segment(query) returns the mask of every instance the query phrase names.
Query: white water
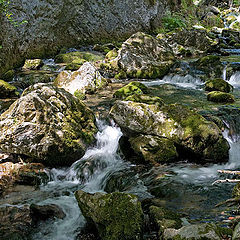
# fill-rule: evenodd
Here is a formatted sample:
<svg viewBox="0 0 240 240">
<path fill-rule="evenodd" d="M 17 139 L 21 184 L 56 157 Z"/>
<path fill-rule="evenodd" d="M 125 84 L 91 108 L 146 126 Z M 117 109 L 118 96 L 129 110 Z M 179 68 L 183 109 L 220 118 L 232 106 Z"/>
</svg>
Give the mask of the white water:
<svg viewBox="0 0 240 240">
<path fill-rule="evenodd" d="M 180 87 L 194 89 L 200 89 L 203 84 L 203 82 L 199 78 L 191 76 L 192 75 L 184 75 L 186 76 L 176 75 L 172 76 L 168 75 L 170 76 L 166 76 L 162 79 L 150 81 L 145 82 L 147 81 L 141 82 L 147 86 L 153 86 L 169 83 Z"/>
<path fill-rule="evenodd" d="M 227 65 L 226 65 L 223 70 L 223 77 L 222 75 L 223 80 L 227 81 L 226 80 L 227 70 Z"/>
<path fill-rule="evenodd" d="M 230 77 L 229 83 L 233 86 L 237 88 L 240 88 L 240 72 L 239 71 L 235 73 Z"/>
<path fill-rule="evenodd" d="M 64 210 L 66 217 L 62 220 L 57 220 L 54 222 L 43 223 L 40 227 L 39 232 L 34 235 L 32 239 L 53 240 L 73 240 L 76 236 L 78 232 L 77 230 L 84 225 L 85 221 L 81 214 L 73 193 L 76 189 L 82 189 L 88 192 L 96 192 L 103 191 L 101 184 L 103 179 L 108 173 L 120 170 L 127 165 L 121 159 L 117 153 L 119 140 L 122 135 L 120 128 L 116 127 L 112 121 L 111 126 L 106 125 L 102 122 L 98 120 L 99 131 L 96 136 L 97 142 L 95 147 L 88 149 L 83 157 L 72 165 L 69 169 L 52 169 L 51 174 L 53 180 L 46 185 L 42 187 L 42 191 L 49 192 L 54 195 L 54 193 L 58 196 L 52 197 L 36 203 L 41 204 L 49 204 L 51 203 L 56 204 Z M 68 194 L 64 194 L 64 192 L 68 192 Z"/>
</svg>

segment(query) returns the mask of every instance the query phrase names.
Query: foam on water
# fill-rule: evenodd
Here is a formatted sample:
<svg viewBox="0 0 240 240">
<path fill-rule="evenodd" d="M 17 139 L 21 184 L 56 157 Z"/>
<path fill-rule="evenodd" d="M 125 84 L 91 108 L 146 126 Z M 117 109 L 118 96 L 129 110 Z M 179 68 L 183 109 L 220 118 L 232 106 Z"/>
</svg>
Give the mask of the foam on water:
<svg viewBox="0 0 240 240">
<path fill-rule="evenodd" d="M 229 83 L 233 86 L 239 88 L 240 88 L 240 71 L 239 71 L 235 73 L 230 77 Z"/>
</svg>

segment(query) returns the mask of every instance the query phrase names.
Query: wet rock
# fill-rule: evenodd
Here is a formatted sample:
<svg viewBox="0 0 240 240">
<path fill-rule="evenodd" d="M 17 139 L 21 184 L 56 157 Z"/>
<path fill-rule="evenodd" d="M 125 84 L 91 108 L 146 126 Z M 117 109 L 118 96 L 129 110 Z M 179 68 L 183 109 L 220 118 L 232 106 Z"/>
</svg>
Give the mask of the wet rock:
<svg viewBox="0 0 240 240">
<path fill-rule="evenodd" d="M 205 84 L 205 90 L 208 91 L 219 91 L 228 93 L 233 90 L 233 86 L 229 84 L 229 83 L 224 80 L 220 78 L 215 78 L 217 79 L 212 79 L 208 80 Z"/>
<path fill-rule="evenodd" d="M 118 52 L 117 58 L 110 61 L 110 65 L 114 67 L 118 66 L 120 71 L 125 72 L 128 77 L 135 78 L 155 78 L 162 77 L 167 74 L 170 68 L 173 64 L 174 59 L 174 55 L 171 49 L 166 42 L 160 39 L 157 39 L 140 31 L 132 36 L 122 44 L 122 46 Z"/>
<path fill-rule="evenodd" d="M 8 82 L 13 80 L 13 79 L 15 75 L 15 71 L 14 70 L 10 70 L 6 72 L 5 72 L 3 76 L 3 79 Z"/>
<path fill-rule="evenodd" d="M 136 81 L 132 82 L 123 87 L 116 91 L 113 95 L 113 97 L 120 99 L 124 99 L 134 94 L 140 95 L 147 92 L 147 87 L 143 84 L 139 82 L 134 82 Z"/>
<path fill-rule="evenodd" d="M 196 156 L 206 161 L 225 161 L 228 157 L 229 146 L 226 140 L 224 139 L 220 130 L 214 123 L 208 121 L 195 112 L 190 110 L 186 107 L 179 104 L 175 104 L 165 105 L 161 107 L 154 105 L 150 105 L 141 103 L 137 103 L 129 101 L 116 101 L 110 112 L 111 115 L 116 122 L 122 129 L 125 135 L 129 137 L 133 137 L 137 134 L 152 135 L 168 138 L 168 139 L 173 141 L 177 146 L 178 153 L 181 154 L 185 151 Z"/>
<path fill-rule="evenodd" d="M 209 93 L 208 92 L 207 99 L 209 101 L 210 101 L 218 103 L 233 103 L 235 100 L 233 95 L 232 94 L 218 91 L 213 91 Z"/>
<path fill-rule="evenodd" d="M 47 165 L 56 166 L 69 165 L 81 157 L 84 153 L 88 145 L 94 141 L 94 135 L 97 130 L 95 123 L 95 118 L 90 109 L 85 106 L 82 102 L 63 89 L 60 89 L 50 84 L 35 84 L 24 91 L 20 99 L 13 103 L 9 109 L 0 116 L 0 149 L 4 152 L 13 153 L 30 157 L 34 161 L 42 162 Z"/>
<path fill-rule="evenodd" d="M 195 240 L 199 239 L 214 240 L 220 240 L 221 238 L 218 234 L 217 228 L 216 225 L 212 224 L 202 223 L 204 224 L 198 224 L 186 226 L 183 227 L 178 230 L 172 229 L 174 228 L 166 229 L 164 230 L 163 237 L 164 240 L 172 239 L 187 240 Z"/>
<path fill-rule="evenodd" d="M 236 240 L 240 239 L 240 223 L 238 223 L 235 227 L 233 233 L 232 240 Z"/>
<path fill-rule="evenodd" d="M 23 65 L 22 70 L 35 70 L 40 69 L 41 66 L 43 66 L 43 61 L 40 59 L 27 59 L 26 61 L 25 59 L 24 67 Z"/>
<path fill-rule="evenodd" d="M 57 87 L 64 88 L 64 89 L 72 94 L 77 95 L 80 93 L 85 94 L 85 92 L 89 92 L 92 93 L 98 89 L 103 87 L 107 84 L 107 80 L 101 76 L 100 72 L 98 71 L 96 67 L 89 62 L 85 62 L 78 70 L 79 71 L 72 72 L 62 71 L 55 80 L 54 83 Z"/>
<path fill-rule="evenodd" d="M 2 80 L 0 80 L 0 98 L 2 99 L 7 98 L 18 97 L 19 95 L 19 93 L 15 90 L 17 90 L 16 87 L 15 87 L 8 83 Z"/>
<path fill-rule="evenodd" d="M 6 239 L 13 240 L 11 239 L 25 240 L 27 239 L 26 235 L 30 234 L 31 229 L 33 225 L 34 224 L 32 219 L 29 205 L 25 205 L 21 207 L 8 206 L 4 207 L 0 207 L 0 238 L 2 239 Z"/>
<path fill-rule="evenodd" d="M 124 240 L 141 239 L 141 231 L 143 223 L 143 214 L 142 210 L 141 205 L 136 196 L 131 194 L 121 193 L 117 192 L 109 194 L 98 193 L 92 194 L 86 193 L 80 190 L 75 192 L 75 195 L 82 213 L 86 219 L 88 223 L 93 224 L 97 229 L 102 240 Z"/>
<path fill-rule="evenodd" d="M 154 164 L 155 163 L 162 163 L 171 162 L 177 159 L 178 158 L 178 154 L 176 148 L 171 140 L 168 139 L 150 135 L 139 135 L 138 137 L 134 137 L 129 139 L 131 146 L 136 154 L 143 158 L 145 162 Z"/>
<path fill-rule="evenodd" d="M 55 204 L 41 205 L 31 204 L 30 207 L 31 213 L 33 218 L 35 222 L 42 220 L 46 220 L 52 218 L 57 218 L 61 219 L 65 218 L 66 214 L 64 212 L 59 206 Z"/>
<path fill-rule="evenodd" d="M 16 101 L 16 98 L 11 98 L 9 99 L 0 99 L 0 114 L 7 110 L 14 101 Z"/>
</svg>

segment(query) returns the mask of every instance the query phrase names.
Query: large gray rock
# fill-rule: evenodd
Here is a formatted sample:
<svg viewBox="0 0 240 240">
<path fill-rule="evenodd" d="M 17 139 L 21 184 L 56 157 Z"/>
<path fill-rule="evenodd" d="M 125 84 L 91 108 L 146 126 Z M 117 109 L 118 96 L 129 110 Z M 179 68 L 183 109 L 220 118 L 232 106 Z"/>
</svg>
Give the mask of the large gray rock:
<svg viewBox="0 0 240 240">
<path fill-rule="evenodd" d="M 169 70 L 173 63 L 174 57 L 173 51 L 165 41 L 156 38 L 141 32 L 137 32 L 139 33 L 134 34 L 122 44 L 122 46 L 118 53 L 117 59 L 111 61 L 117 61 L 117 65 L 130 77 L 145 78 L 154 78 L 161 77 L 168 73 Z"/>
<path fill-rule="evenodd" d="M 106 40 L 110 41 L 113 39 L 125 39 L 135 32 L 143 30 L 149 30 L 161 24 L 160 20 L 169 7 L 169 1 L 165 0 L 160 1 L 144 0 L 133 1 L 131 0 L 121 1 L 115 0 L 111 1 L 79 0 L 34 0 L 30 1 L 15 0 L 11 1 L 14 19 L 18 21 L 27 20 L 28 22 L 16 28 L 3 17 L 0 17 L 0 23 L 1 29 L 0 42 L 3 47 L 0 51 L 0 74 L 7 69 L 11 69 L 13 65 L 20 64 L 24 61 L 24 58 L 40 58 L 47 55 L 51 55 L 63 46 L 69 47 L 78 45 L 78 44 L 102 41 Z"/>
<path fill-rule="evenodd" d="M 94 135 L 97 130 L 94 122 L 95 118 L 91 110 L 85 106 L 82 102 L 69 93 L 50 84 L 35 84 L 24 91 L 20 99 L 14 102 L 7 111 L 0 116 L 0 149 L 4 152 L 13 153 L 27 156 L 49 165 L 56 166 L 70 164 L 81 157 L 84 153 L 88 145 L 94 141 Z"/>
<path fill-rule="evenodd" d="M 100 193 L 90 194 L 80 190 L 75 192 L 75 196 L 78 202 L 80 208 L 84 217 L 85 217 L 89 224 L 94 224 L 98 231 L 101 239 L 106 240 L 136 240 L 141 239 L 141 233 L 143 225 L 143 212 L 141 206 L 141 204 L 138 200 L 137 196 L 131 194 L 116 192 L 108 194 Z"/>
<path fill-rule="evenodd" d="M 195 112 L 180 104 L 175 104 L 165 105 L 161 107 L 157 105 L 151 105 L 129 101 L 116 101 L 110 113 L 113 118 L 116 122 L 123 130 L 128 137 L 134 137 L 138 134 L 150 135 L 167 138 L 175 142 L 183 151 L 187 150 L 188 154 L 192 154 L 208 161 L 222 161 L 228 159 L 228 154 L 229 146 L 226 140 L 224 139 L 220 130 L 213 122 L 208 121 Z"/>
</svg>

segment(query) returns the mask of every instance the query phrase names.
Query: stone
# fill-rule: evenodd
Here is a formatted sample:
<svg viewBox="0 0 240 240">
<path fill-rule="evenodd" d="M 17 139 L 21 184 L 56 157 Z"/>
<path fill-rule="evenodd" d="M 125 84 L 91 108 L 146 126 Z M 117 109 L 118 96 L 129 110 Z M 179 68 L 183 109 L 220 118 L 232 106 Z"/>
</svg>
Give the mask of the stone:
<svg viewBox="0 0 240 240">
<path fill-rule="evenodd" d="M 207 94 L 207 100 L 210 101 L 218 103 L 233 103 L 235 100 L 233 95 L 232 94 L 218 91 L 212 91 Z"/>
<path fill-rule="evenodd" d="M 24 91 L 20 99 L 14 102 L 7 111 L 0 116 L 0 149 L 4 152 L 12 153 L 29 157 L 34 161 L 41 162 L 47 165 L 56 166 L 70 165 L 75 161 L 83 156 L 87 147 L 95 140 L 94 136 L 97 131 L 95 124 L 95 117 L 91 110 L 85 106 L 85 104 L 63 89 L 59 89 L 51 84 L 35 84 Z"/>
<path fill-rule="evenodd" d="M 40 59 L 27 59 L 26 61 L 25 59 L 24 67 L 23 65 L 22 70 L 36 70 L 40 68 L 42 65 L 43 67 L 43 61 Z"/>
<path fill-rule="evenodd" d="M 137 95 L 142 95 L 143 93 L 147 93 L 147 87 L 143 84 L 139 82 L 134 81 L 117 90 L 113 95 L 113 97 L 120 99 L 124 99 L 134 94 Z"/>
<path fill-rule="evenodd" d="M 107 85 L 107 80 L 104 78 L 102 76 L 95 66 L 90 63 L 91 62 L 86 62 L 76 71 L 73 72 L 63 71 L 58 75 L 54 82 L 54 85 L 60 88 L 64 88 L 64 89 L 72 94 L 77 94 L 81 91 L 83 95 L 87 92 L 88 92 L 92 93 L 101 88 Z"/>
<path fill-rule="evenodd" d="M 160 163 L 166 163 L 171 162 L 177 159 L 178 158 L 178 154 L 173 142 L 167 138 L 163 138 L 155 136 L 147 135 L 139 135 L 138 137 L 134 137 L 129 139 L 131 146 L 136 154 L 143 158 L 146 163 L 153 163 L 151 164 Z"/>
<path fill-rule="evenodd" d="M 238 223 L 235 227 L 233 233 L 232 240 L 236 240 L 240 239 L 240 223 Z"/>
<path fill-rule="evenodd" d="M 20 96 L 19 95 L 19 93 L 17 91 L 16 87 L 15 87 L 12 85 L 2 80 L 0 80 L 0 99 L 11 98 Z"/>
<path fill-rule="evenodd" d="M 233 86 L 224 80 L 220 78 L 214 78 L 216 79 L 211 79 L 205 82 L 205 90 L 210 92 L 213 91 L 218 91 L 228 93 L 233 90 Z"/>
<path fill-rule="evenodd" d="M 172 228 L 166 229 L 164 230 L 163 235 L 163 239 L 166 240 L 198 240 L 202 239 L 207 240 L 219 240 L 223 239 L 219 236 L 218 231 L 216 225 L 207 223 L 203 223 L 201 224 L 197 224 L 185 226 L 181 228 L 178 230 Z"/>
<path fill-rule="evenodd" d="M 67 216 L 66 215 L 62 209 L 57 205 L 55 204 L 39 205 L 35 204 L 31 204 L 30 207 L 31 213 L 33 218 L 35 222 L 37 222 L 41 220 L 44 220 L 42 221 L 52 218 L 56 218 L 63 219 Z"/>
<path fill-rule="evenodd" d="M 83 215 L 86 219 L 89 224 L 93 224 L 97 229 L 101 239 L 106 240 L 126 240 L 141 239 L 141 235 L 143 223 L 143 213 L 140 202 L 138 200 L 137 196 L 131 194 L 116 192 L 108 194 L 100 193 L 91 194 L 80 190 L 75 192 L 75 196 L 78 202 L 79 207 Z"/>
<path fill-rule="evenodd" d="M 129 96 L 124 100 L 129 101 L 131 101 L 136 102 L 148 104 L 154 104 L 159 106 L 163 106 L 164 104 L 163 100 L 160 97 L 152 96 L 144 94 L 134 94 Z"/>
<path fill-rule="evenodd" d="M 160 39 L 155 38 L 142 32 L 137 32 L 139 33 L 134 34 L 128 39 L 124 42 L 118 52 L 118 56 L 112 60 L 113 67 L 118 66 L 120 70 L 124 71 L 128 77 L 135 78 L 158 78 L 162 77 L 168 73 L 170 69 L 174 62 L 175 57 L 172 50 L 168 44 L 164 41 Z"/>
<path fill-rule="evenodd" d="M 223 137 L 220 129 L 212 122 L 206 120 L 202 116 L 182 105 L 176 104 L 165 105 L 161 107 L 154 105 L 150 105 L 142 103 L 138 103 L 129 101 L 116 101 L 110 112 L 111 116 L 114 120 L 121 128 L 125 135 L 132 138 L 138 134 L 151 135 L 167 138 L 179 146 L 178 152 L 180 155 L 180 149 L 196 156 L 200 159 L 207 161 L 225 161 L 228 157 L 229 144 L 227 142 Z"/>
</svg>

